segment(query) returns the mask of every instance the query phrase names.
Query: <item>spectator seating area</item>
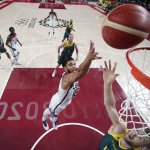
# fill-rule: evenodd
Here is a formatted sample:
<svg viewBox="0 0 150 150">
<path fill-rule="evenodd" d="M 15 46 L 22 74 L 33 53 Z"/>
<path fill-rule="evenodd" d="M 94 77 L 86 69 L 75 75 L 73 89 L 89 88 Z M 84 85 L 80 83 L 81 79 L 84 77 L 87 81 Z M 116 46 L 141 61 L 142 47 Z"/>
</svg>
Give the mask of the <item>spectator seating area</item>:
<svg viewBox="0 0 150 150">
<path fill-rule="evenodd" d="M 142 6 L 148 10 L 149 12 L 150 10 L 150 1 L 148 0 L 100 0 L 97 2 L 97 6 L 104 10 L 106 13 L 110 12 L 111 10 L 120 5 L 130 3 L 137 4 Z"/>
</svg>

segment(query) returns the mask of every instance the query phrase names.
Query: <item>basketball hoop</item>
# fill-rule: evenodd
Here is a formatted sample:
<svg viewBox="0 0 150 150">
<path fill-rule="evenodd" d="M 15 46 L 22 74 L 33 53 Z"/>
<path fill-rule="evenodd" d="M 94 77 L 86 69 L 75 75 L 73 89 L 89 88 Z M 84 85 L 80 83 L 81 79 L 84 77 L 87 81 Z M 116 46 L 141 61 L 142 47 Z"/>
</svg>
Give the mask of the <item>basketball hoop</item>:
<svg viewBox="0 0 150 150">
<path fill-rule="evenodd" d="M 127 60 L 129 64 L 132 69 L 131 72 L 132 74 L 135 78 L 137 80 L 144 86 L 150 90 L 150 77 L 142 72 L 142 70 L 140 71 L 132 62 L 129 56 L 130 54 L 131 53 L 135 51 L 139 51 L 140 50 L 144 51 L 148 50 L 146 51 L 150 50 L 150 46 L 148 49 L 148 47 L 144 47 L 142 48 L 138 48 L 131 50 L 128 51 L 126 55 Z M 150 60 L 150 57 L 149 58 Z"/>
<path fill-rule="evenodd" d="M 127 125 L 127 129 L 130 130 L 135 130 L 138 136 L 143 137 L 150 137 L 150 132 L 146 132 L 147 129 L 150 128 L 150 51 L 150 47 L 143 47 L 141 48 L 137 48 L 130 50 L 126 53 L 126 58 L 130 68 L 127 72 L 128 88 L 128 98 L 121 104 L 121 108 L 119 112 L 120 118 L 120 122 L 124 123 L 124 121 Z M 142 130 L 144 132 L 138 132 Z"/>
</svg>

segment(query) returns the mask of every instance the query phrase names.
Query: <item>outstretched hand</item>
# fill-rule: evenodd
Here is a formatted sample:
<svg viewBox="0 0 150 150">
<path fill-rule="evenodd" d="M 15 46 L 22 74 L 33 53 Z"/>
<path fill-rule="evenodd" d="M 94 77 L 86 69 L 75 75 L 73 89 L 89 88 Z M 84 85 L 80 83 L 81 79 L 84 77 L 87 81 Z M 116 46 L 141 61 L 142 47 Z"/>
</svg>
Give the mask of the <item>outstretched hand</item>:
<svg viewBox="0 0 150 150">
<path fill-rule="evenodd" d="M 115 70 L 116 70 L 117 63 L 115 62 L 113 67 L 112 69 L 112 64 L 110 59 L 108 63 L 105 61 L 104 60 L 105 67 L 104 69 L 101 65 L 101 69 L 103 73 L 103 76 L 104 84 L 108 84 L 106 85 L 111 84 L 115 81 L 115 80 L 118 75 L 119 77 L 119 74 L 115 74 Z"/>
<path fill-rule="evenodd" d="M 91 40 L 90 43 L 90 48 L 88 53 L 87 58 L 91 60 L 99 59 L 103 58 L 96 55 L 98 55 L 98 52 L 95 52 L 95 49 L 94 44 Z"/>
</svg>

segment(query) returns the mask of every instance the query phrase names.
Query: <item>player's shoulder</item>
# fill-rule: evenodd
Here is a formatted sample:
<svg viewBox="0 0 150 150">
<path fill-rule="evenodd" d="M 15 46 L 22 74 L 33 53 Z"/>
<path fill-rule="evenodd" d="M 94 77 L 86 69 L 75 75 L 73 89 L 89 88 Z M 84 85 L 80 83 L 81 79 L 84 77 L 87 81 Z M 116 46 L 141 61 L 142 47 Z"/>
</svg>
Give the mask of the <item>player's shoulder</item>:
<svg viewBox="0 0 150 150">
<path fill-rule="evenodd" d="M 74 72 L 70 73 L 68 73 L 63 76 L 63 80 L 61 81 L 65 82 L 70 85 L 74 83 L 76 81 L 73 80 Z"/>
<path fill-rule="evenodd" d="M 70 23 L 67 23 L 67 27 L 71 26 L 70 25 Z"/>
<path fill-rule="evenodd" d="M 66 40 L 62 43 L 64 43 L 64 45 L 68 44 L 68 42 L 70 41 Z"/>
<path fill-rule="evenodd" d="M 16 37 L 17 34 L 15 33 L 16 34 L 11 35 L 13 34 L 9 34 L 7 37 L 7 40 L 11 40 Z"/>
<path fill-rule="evenodd" d="M 61 83 L 63 89 L 67 89 L 72 85 L 71 76 L 70 75 L 72 74 L 68 73 L 70 74 L 64 74 L 62 78 Z"/>
<path fill-rule="evenodd" d="M 9 33 L 8 38 L 12 38 L 16 37 L 17 34 L 16 33 L 14 34 L 10 34 Z"/>
<path fill-rule="evenodd" d="M 11 39 L 11 35 L 10 33 L 7 37 L 7 39 Z"/>
</svg>

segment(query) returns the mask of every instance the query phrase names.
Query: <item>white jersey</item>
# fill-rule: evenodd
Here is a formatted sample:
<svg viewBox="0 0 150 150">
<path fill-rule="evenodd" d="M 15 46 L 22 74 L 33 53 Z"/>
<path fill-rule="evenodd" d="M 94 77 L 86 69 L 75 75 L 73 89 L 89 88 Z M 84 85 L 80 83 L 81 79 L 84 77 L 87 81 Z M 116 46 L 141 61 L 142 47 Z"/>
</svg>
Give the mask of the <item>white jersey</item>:
<svg viewBox="0 0 150 150">
<path fill-rule="evenodd" d="M 56 26 L 57 22 L 56 21 L 56 17 L 54 15 L 52 19 L 52 16 L 49 17 L 49 23 L 48 21 L 49 26 L 54 28 Z"/>
<path fill-rule="evenodd" d="M 17 38 L 16 34 L 11 35 L 11 34 L 7 37 L 10 39 L 9 43 L 11 46 L 12 47 L 16 49 L 15 51 L 10 48 L 11 51 L 13 56 L 15 56 L 19 54 L 19 51 L 17 42 Z"/>
<path fill-rule="evenodd" d="M 15 47 L 17 43 L 17 38 L 15 37 L 14 36 L 10 42 L 13 48 L 14 47 Z"/>
<path fill-rule="evenodd" d="M 50 15 L 49 20 L 50 21 L 55 21 L 56 20 L 56 16 L 54 15 Z"/>
<path fill-rule="evenodd" d="M 10 43 L 11 47 L 16 48 L 17 44 L 17 39 L 16 34 L 12 35 L 9 35 L 10 41 Z"/>
<path fill-rule="evenodd" d="M 77 95 L 76 94 L 79 89 L 79 82 L 74 82 L 74 83 L 70 88 L 66 90 L 62 89 L 61 85 L 64 74 L 63 75 L 60 81 L 59 86 L 58 92 L 54 95 L 53 96 L 50 103 L 49 107 L 51 112 L 55 115 L 57 115 L 71 103 L 73 97 Z"/>
<path fill-rule="evenodd" d="M 48 22 L 49 26 L 54 28 L 55 27 L 57 23 L 56 18 L 57 20 L 56 15 L 56 13 L 54 12 L 50 12 L 49 15 Z"/>
</svg>

